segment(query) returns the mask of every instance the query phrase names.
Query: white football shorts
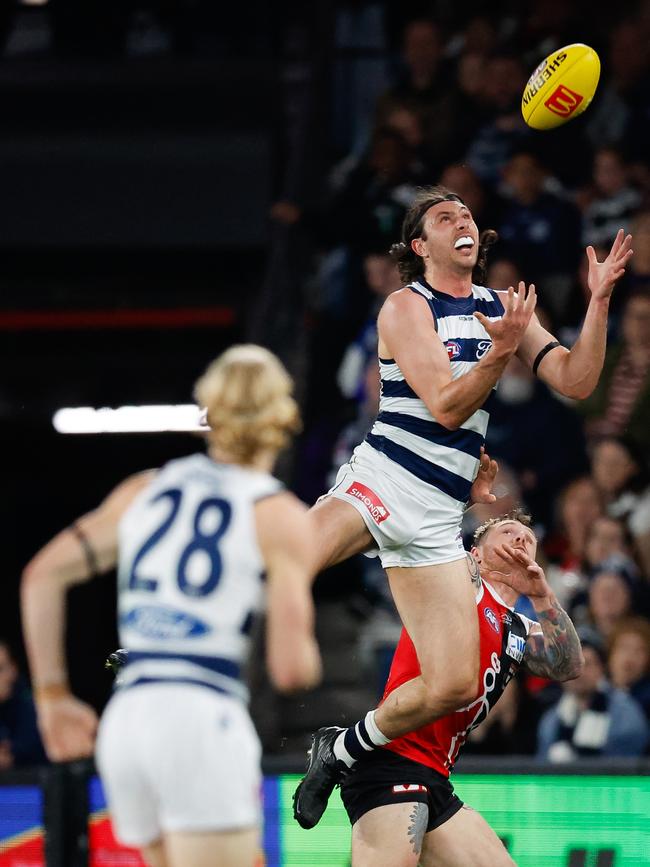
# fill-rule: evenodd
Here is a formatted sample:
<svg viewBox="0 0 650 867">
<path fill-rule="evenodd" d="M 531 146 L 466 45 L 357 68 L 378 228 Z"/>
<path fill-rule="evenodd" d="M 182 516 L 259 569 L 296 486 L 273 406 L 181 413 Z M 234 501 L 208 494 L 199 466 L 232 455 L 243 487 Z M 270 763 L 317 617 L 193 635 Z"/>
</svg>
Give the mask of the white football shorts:
<svg viewBox="0 0 650 867">
<path fill-rule="evenodd" d="M 340 468 L 334 485 L 325 496 L 331 496 L 348 502 L 358 511 L 377 544 L 377 548 L 367 552 L 367 556 L 379 556 L 383 567 L 411 567 L 442 564 L 465 558 L 460 525 L 466 505 L 419 479 L 364 441 L 355 450 L 349 462 Z"/>
<path fill-rule="evenodd" d="M 247 710 L 240 701 L 200 685 L 154 683 L 117 691 L 108 704 L 100 723 L 96 753 L 97 765 L 105 791 L 117 838 L 126 845 L 140 847 L 153 843 L 165 832 L 226 831 L 250 828 L 261 824 L 261 746 Z"/>
</svg>

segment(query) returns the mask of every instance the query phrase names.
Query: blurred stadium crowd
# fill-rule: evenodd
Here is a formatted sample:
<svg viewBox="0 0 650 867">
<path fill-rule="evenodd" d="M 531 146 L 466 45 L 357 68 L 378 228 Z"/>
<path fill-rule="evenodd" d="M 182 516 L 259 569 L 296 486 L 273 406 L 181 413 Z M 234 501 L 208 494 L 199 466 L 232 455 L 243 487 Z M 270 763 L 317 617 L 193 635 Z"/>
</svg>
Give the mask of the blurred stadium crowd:
<svg viewBox="0 0 650 867">
<path fill-rule="evenodd" d="M 564 345 L 573 344 L 588 298 L 585 246 L 591 243 L 602 258 L 620 227 L 634 234 L 634 258 L 611 303 L 609 348 L 599 387 L 589 400 L 575 404 L 558 397 L 513 358 L 499 385 L 485 448 L 499 463 L 496 507 L 476 506 L 466 513 L 466 544 L 481 521 L 519 504 L 531 513 L 540 542 L 540 558 L 556 594 L 580 629 L 588 664 L 582 677 L 561 687 L 529 676 L 515 680 L 487 721 L 472 736 L 467 752 L 490 754 L 530 754 L 552 762 L 588 756 L 635 756 L 650 750 L 650 129 L 650 2 L 624 3 L 596 8 L 586 2 L 486 3 L 374 3 L 361 1 L 336 4 L 323 132 L 331 160 L 322 185 L 299 200 L 282 196 L 271 206 L 270 219 L 302 252 L 307 358 L 301 390 L 306 429 L 291 462 L 294 490 L 310 504 L 329 487 L 334 472 L 369 429 L 378 405 L 375 316 L 384 298 L 402 285 L 387 248 L 398 239 L 402 219 L 419 185 L 441 182 L 460 195 L 472 211 L 480 230 L 496 228 L 500 239 L 491 252 L 487 286 L 501 290 L 521 280 L 537 285 L 539 316 Z M 378 561 L 360 558 L 327 572 L 317 580 L 318 634 L 326 665 L 323 686 L 310 694 L 279 698 L 271 692 L 258 666 L 253 665 L 253 714 L 267 753 L 301 752 L 311 731 L 325 723 L 347 724 L 378 702 L 400 627 Z M 520 95 L 531 71 L 550 50 L 577 40 L 591 45 L 601 54 L 602 77 L 594 103 L 582 117 L 550 134 L 527 129 L 520 114 Z M 9 649 L 0 643 L 0 769 L 42 761 L 38 743 L 23 751 L 25 731 L 35 735 L 34 719 Z M 534 616 L 524 598 L 517 604 L 527 616 Z"/>
</svg>

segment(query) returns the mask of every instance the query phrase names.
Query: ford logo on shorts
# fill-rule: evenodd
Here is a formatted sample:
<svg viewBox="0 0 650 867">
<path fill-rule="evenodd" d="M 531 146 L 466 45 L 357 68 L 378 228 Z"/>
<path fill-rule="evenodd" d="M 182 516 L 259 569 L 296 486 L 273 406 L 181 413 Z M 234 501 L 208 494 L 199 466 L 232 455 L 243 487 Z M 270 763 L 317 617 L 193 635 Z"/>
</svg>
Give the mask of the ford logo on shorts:
<svg viewBox="0 0 650 867">
<path fill-rule="evenodd" d="M 211 631 L 211 626 L 198 619 L 181 611 L 161 606 L 149 605 L 134 608 L 120 618 L 121 626 L 131 629 L 148 638 L 166 640 L 179 639 L 204 635 Z"/>
</svg>

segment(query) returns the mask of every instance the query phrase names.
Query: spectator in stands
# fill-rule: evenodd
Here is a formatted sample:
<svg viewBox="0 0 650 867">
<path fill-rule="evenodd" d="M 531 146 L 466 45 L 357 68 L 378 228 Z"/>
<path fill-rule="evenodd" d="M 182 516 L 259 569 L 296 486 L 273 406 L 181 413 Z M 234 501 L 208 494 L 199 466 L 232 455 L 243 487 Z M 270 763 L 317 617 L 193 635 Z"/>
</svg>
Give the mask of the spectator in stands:
<svg viewBox="0 0 650 867">
<path fill-rule="evenodd" d="M 553 502 L 557 491 L 562 487 L 579 471 L 586 471 L 588 467 L 584 437 L 580 418 L 572 407 L 563 402 L 517 358 L 513 357 L 506 367 L 491 401 L 490 424 L 486 437 L 486 449 L 491 456 L 499 461 L 505 460 L 518 476 L 526 503 L 541 524 L 548 528 L 553 520 Z"/>
<path fill-rule="evenodd" d="M 628 439 L 621 437 L 607 437 L 597 442 L 592 449 L 591 461 L 593 478 L 605 505 L 608 514 L 624 520 L 633 538 L 641 564 L 646 575 L 650 576 L 650 489 L 648 467 L 644 451 Z"/>
<path fill-rule="evenodd" d="M 586 430 L 590 437 L 614 437 L 624 435 L 646 453 L 650 447 L 650 291 L 637 291 L 630 295 L 625 304 L 621 318 L 619 340 L 608 347 L 604 365 L 599 382 L 591 396 L 577 407 L 587 420 Z"/>
<path fill-rule="evenodd" d="M 454 91 L 454 106 L 453 133 L 450 151 L 450 158 L 455 160 L 467 153 L 469 147 L 482 126 L 491 120 L 491 113 L 483 100 L 484 79 L 488 62 L 488 55 L 483 51 L 466 47 L 456 62 L 456 77 Z"/>
<path fill-rule="evenodd" d="M 585 659 L 585 667 L 577 679 L 562 683 L 563 695 L 557 704 L 544 714 L 539 724 L 537 756 L 540 760 L 555 763 L 573 761 L 585 757 L 621 757 L 641 756 L 649 738 L 648 723 L 639 704 L 626 693 L 610 685 L 605 678 L 605 649 L 600 637 L 590 629 L 578 629 Z"/>
<path fill-rule="evenodd" d="M 611 632 L 608 643 L 608 664 L 609 676 L 613 686 L 628 693 L 642 706 L 648 720 L 650 720 L 650 622 L 644 617 L 630 617 L 620 621 Z"/>
<path fill-rule="evenodd" d="M 518 27 L 515 37 L 519 49 L 531 68 L 552 51 L 575 40 L 575 33 L 579 32 L 587 38 L 585 32 L 591 23 L 580 16 L 577 4 L 569 3 L 564 0 L 538 0 L 533 4 L 520 7 L 513 25 Z"/>
<path fill-rule="evenodd" d="M 595 148 L 600 145 L 618 144 L 627 139 L 634 151 L 646 155 L 647 151 L 637 151 L 638 144 L 629 133 L 639 128 L 644 105 L 647 105 L 647 80 L 650 56 L 648 52 L 648 33 L 636 20 L 628 19 L 618 24 L 611 35 L 607 55 L 606 74 L 600 85 L 598 97 L 585 119 L 587 135 Z M 649 134 L 646 130 L 645 139 L 647 144 Z"/>
<path fill-rule="evenodd" d="M 583 244 L 608 246 L 612 243 L 619 229 L 623 227 L 627 233 L 631 227 L 633 216 L 640 207 L 641 197 L 639 193 L 631 184 L 629 178 L 629 170 L 621 151 L 612 145 L 598 148 L 594 156 L 592 178 L 592 188 L 587 194 L 588 202 L 583 212 L 582 225 Z"/>
<path fill-rule="evenodd" d="M 590 583 L 594 577 L 601 572 L 614 572 L 623 577 L 631 589 L 638 587 L 639 570 L 632 556 L 632 540 L 625 522 L 602 514 L 588 528 L 584 549 L 584 558 L 581 568 L 562 574 L 563 584 L 566 594 L 567 610 L 570 610 L 576 623 L 594 623 L 590 607 Z"/>
<path fill-rule="evenodd" d="M 630 614 L 633 608 L 635 574 L 633 564 L 627 564 L 618 560 L 614 560 L 610 562 L 606 561 L 591 575 L 586 596 L 587 606 L 582 606 L 582 596 L 578 596 L 570 608 L 571 617 L 577 625 L 589 625 L 599 634 L 603 641 L 607 640 L 615 627 L 621 620 Z"/>
<path fill-rule="evenodd" d="M 423 184 L 429 183 L 433 172 L 431 155 L 428 151 L 428 144 L 426 140 L 424 126 L 424 118 L 421 109 L 408 103 L 401 104 L 395 103 L 386 113 L 384 125 L 387 129 L 391 129 L 400 134 L 410 149 L 412 160 L 409 170 L 413 180 Z"/>
<path fill-rule="evenodd" d="M 491 55 L 496 48 L 498 40 L 497 26 L 494 18 L 485 14 L 477 13 L 468 19 L 463 15 L 461 30 L 456 31 L 447 44 L 445 52 L 447 56 L 455 57 L 460 54 L 472 54 L 485 57 Z"/>
<path fill-rule="evenodd" d="M 592 573 L 604 562 L 613 558 L 632 560 L 632 540 L 627 527 L 623 520 L 606 515 L 601 515 L 588 528 L 584 549 L 584 572 L 588 575 Z"/>
<path fill-rule="evenodd" d="M 502 203 L 497 193 L 491 192 L 488 196 L 488 192 L 478 176 L 467 164 L 453 163 L 445 167 L 440 178 L 440 183 L 460 197 L 470 210 L 475 221 L 479 225 L 486 227 L 493 227 L 499 222 Z M 507 285 L 517 286 L 517 283 Z M 485 285 L 491 286 L 489 282 Z"/>
<path fill-rule="evenodd" d="M 584 559 L 585 545 L 589 527 L 603 512 L 600 491 L 592 478 L 585 475 L 571 481 L 560 493 L 556 502 L 558 516 L 555 531 L 550 534 L 544 545 L 546 556 L 553 562 L 557 563 L 563 571 L 579 570 Z"/>
<path fill-rule="evenodd" d="M 444 38 L 439 26 L 432 18 L 422 17 L 406 21 L 402 33 L 402 43 L 401 62 L 394 83 L 380 98 L 378 104 L 379 115 L 383 117 L 383 111 L 396 102 L 410 102 L 420 104 L 424 110 L 431 111 L 446 86 L 442 72 L 444 61 Z"/>
<path fill-rule="evenodd" d="M 580 214 L 573 204 L 549 189 L 550 179 L 546 168 L 537 154 L 530 150 L 521 150 L 511 156 L 503 170 L 505 201 L 503 213 L 498 227 L 501 253 L 534 275 L 541 305 L 549 309 L 555 318 L 562 319 L 566 308 L 572 281 L 580 256 Z"/>
<path fill-rule="evenodd" d="M 579 262 L 576 274 L 565 304 L 563 318 L 558 329 L 558 339 L 567 347 L 573 346 L 580 333 L 591 294 L 588 285 L 588 279 L 589 261 L 587 256 L 582 256 Z M 594 249 L 598 261 L 603 261 L 608 254 L 609 249 L 596 245 Z M 621 295 L 615 294 L 610 301 L 610 308 L 612 312 L 619 308 L 621 301 Z M 610 332 L 613 316 L 611 316 L 607 326 Z"/>
<path fill-rule="evenodd" d="M 402 64 L 394 83 L 378 100 L 377 111 L 378 125 L 384 125 L 389 112 L 397 105 L 411 105 L 422 114 L 427 152 L 438 170 L 447 159 L 453 126 L 454 114 L 453 94 L 444 70 L 444 45 L 443 34 L 434 20 L 424 17 L 414 19 L 406 23 L 403 31 L 402 46 Z"/>
<path fill-rule="evenodd" d="M 383 248 L 388 249 L 400 233 L 403 218 L 416 193 L 416 180 L 411 173 L 412 152 L 402 135 L 394 130 L 383 127 L 375 131 L 368 150 L 347 175 L 338 179 L 336 187 L 330 190 L 328 199 L 320 209 L 304 210 L 293 202 L 281 201 L 274 204 L 271 210 L 272 218 L 287 225 L 300 224 L 311 233 L 323 254 L 316 280 L 320 290 L 320 308 L 337 321 L 340 332 L 342 322 L 358 324 L 366 314 L 366 299 L 359 296 L 358 290 L 364 256 L 376 249 L 377 238 L 383 238 Z"/>
<path fill-rule="evenodd" d="M 362 442 L 376 419 L 379 405 L 380 387 L 379 368 L 375 356 L 368 359 L 362 371 L 362 387 L 359 391 L 363 398 L 358 400 L 356 414 L 352 421 L 342 429 L 334 446 L 329 479 L 330 486 L 334 485 L 339 466 L 348 461 L 357 445 Z"/>
<path fill-rule="evenodd" d="M 487 185 L 494 189 L 500 181 L 502 170 L 511 156 L 531 134 L 522 119 L 520 108 L 521 94 L 527 77 L 519 57 L 507 54 L 498 54 L 489 59 L 485 68 L 480 96 L 485 120 L 465 150 L 465 159 L 468 164 Z"/>
<path fill-rule="evenodd" d="M 338 178 L 329 195 L 329 200 L 321 210 L 316 212 L 305 211 L 296 203 L 285 201 L 276 202 L 271 209 L 272 218 L 289 226 L 301 222 L 315 233 L 320 244 L 325 247 L 341 244 L 353 246 L 363 254 L 369 250 L 379 235 L 386 237 L 386 248 L 399 234 L 403 217 L 415 194 L 415 178 L 411 175 L 412 154 L 408 144 L 401 134 L 393 129 L 383 127 L 376 129 L 366 153 L 347 175 Z"/>
<path fill-rule="evenodd" d="M 377 370 L 377 328 L 376 323 L 378 312 L 386 297 L 403 285 L 397 266 L 391 256 L 387 253 L 381 237 L 377 241 L 377 251 L 368 254 L 364 260 L 364 272 L 367 285 L 374 297 L 368 317 L 354 340 L 345 351 L 337 376 L 337 381 L 343 396 L 363 404 L 366 399 L 366 368 L 371 362 Z"/>
<path fill-rule="evenodd" d="M 43 764 L 47 761 L 38 730 L 35 707 L 29 690 L 26 683 L 19 673 L 17 665 L 11 650 L 6 641 L 0 639 L 0 770 Z"/>
</svg>

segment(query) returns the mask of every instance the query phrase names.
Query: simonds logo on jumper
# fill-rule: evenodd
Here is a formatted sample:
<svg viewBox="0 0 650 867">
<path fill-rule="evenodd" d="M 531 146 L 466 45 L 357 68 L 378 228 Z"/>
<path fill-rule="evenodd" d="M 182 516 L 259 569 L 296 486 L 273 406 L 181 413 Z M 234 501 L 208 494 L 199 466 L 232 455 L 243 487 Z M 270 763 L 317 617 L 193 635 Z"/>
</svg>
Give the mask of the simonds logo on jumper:
<svg viewBox="0 0 650 867">
<path fill-rule="evenodd" d="M 428 791 L 426 786 L 419 784 L 398 784 L 393 786 L 392 790 L 394 794 L 403 793 L 421 792 L 425 793 Z"/>
<path fill-rule="evenodd" d="M 583 96 L 576 92 L 569 89 L 566 85 L 560 84 L 544 102 L 544 104 L 550 111 L 559 116 L 566 117 L 572 114 L 578 107 L 583 100 Z"/>
<path fill-rule="evenodd" d="M 389 517 L 390 513 L 377 494 L 366 486 L 358 482 L 353 482 L 346 492 L 361 501 L 367 509 L 373 519 L 378 525 Z"/>
</svg>

